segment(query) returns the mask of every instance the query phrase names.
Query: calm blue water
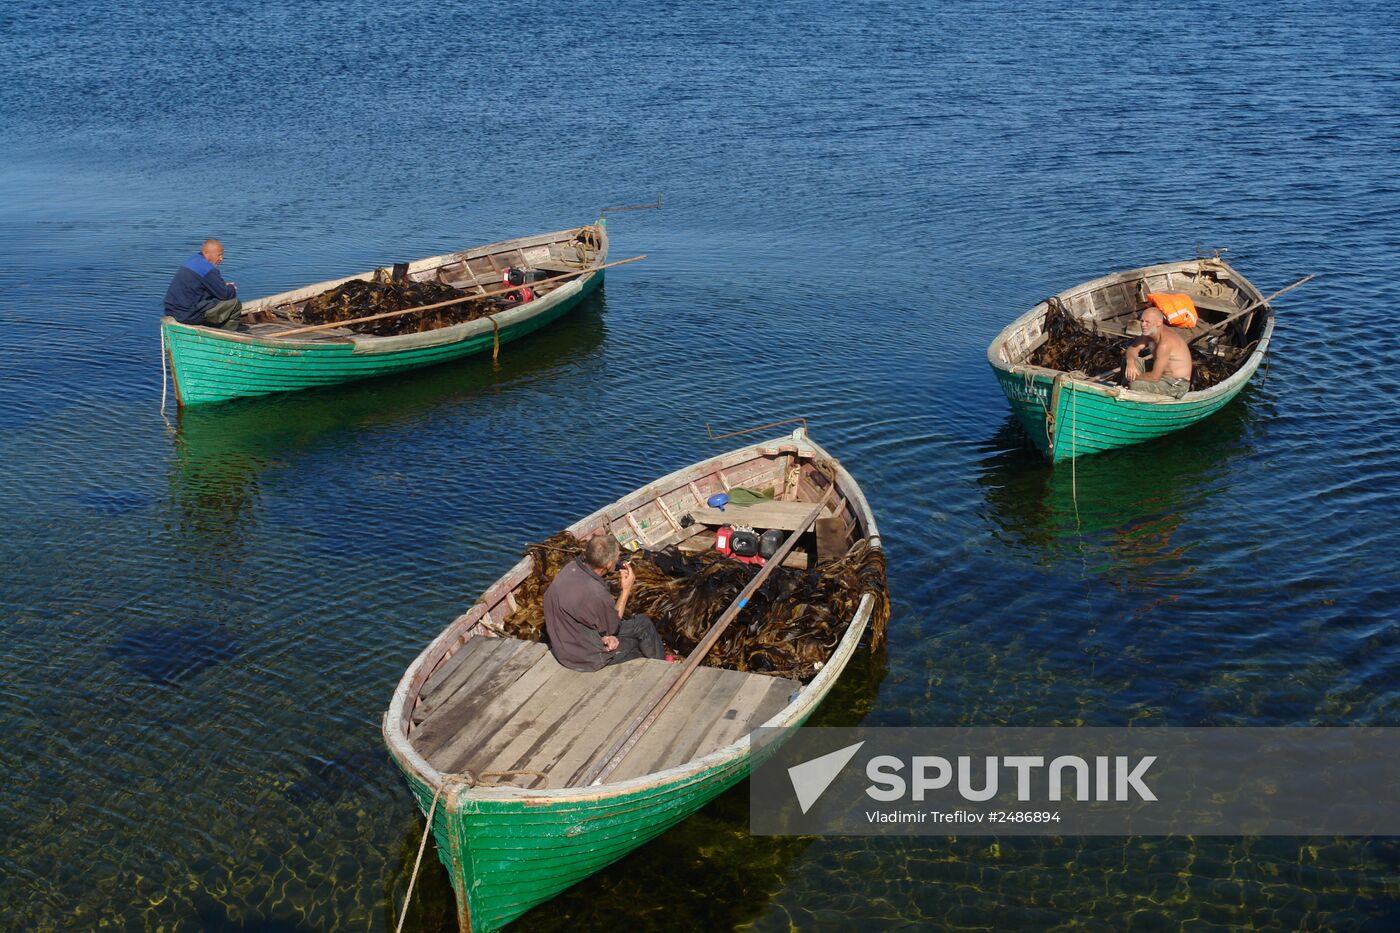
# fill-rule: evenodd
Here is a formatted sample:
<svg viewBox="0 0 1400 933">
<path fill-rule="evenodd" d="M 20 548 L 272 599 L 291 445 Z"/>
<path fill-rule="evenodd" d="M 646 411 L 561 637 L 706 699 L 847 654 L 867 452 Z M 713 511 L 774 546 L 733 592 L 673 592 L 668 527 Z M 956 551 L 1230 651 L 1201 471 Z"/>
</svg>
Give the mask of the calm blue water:
<svg viewBox="0 0 1400 933">
<path fill-rule="evenodd" d="M 1400 379 L 1394 326 L 1400 246 L 1400 19 L 1391 3 L 1155 6 L 861 5 L 505 4 L 450 10 L 431 3 L 191 6 L 139 0 L 131 5 L 8 3 L 0 14 L 0 636 L 0 828 L 0 926 L 32 928 L 393 929 L 423 823 L 381 746 L 377 726 L 400 672 L 425 643 L 535 541 L 651 478 L 729 446 L 704 434 L 800 415 L 861 480 L 886 535 L 895 608 L 887 655 L 866 659 L 823 714 L 827 724 L 1400 724 Z M 521 921 L 524 929 L 798 927 L 1391 928 L 1400 923 L 1400 848 L 1394 841 L 1267 839 L 751 840 L 742 791 Z M 615 256 L 646 253 L 577 313 L 500 357 L 332 391 L 191 412 L 168 429 L 161 419 L 157 316 L 169 275 L 206 235 L 224 238 L 227 274 L 247 297 L 481 242 L 590 222 L 602 206 L 650 200 L 661 190 L 665 209 L 611 220 Z M 1191 256 L 1214 246 L 1267 293 L 1311 272 L 1318 279 L 1283 299 L 1268 373 L 1218 417 L 1184 434 L 1051 473 L 1022 443 L 984 358 L 987 342 L 1008 320 L 1048 294 L 1110 270 Z M 445 929 L 453 909 L 444 871 L 428 857 L 409 925 Z"/>
</svg>

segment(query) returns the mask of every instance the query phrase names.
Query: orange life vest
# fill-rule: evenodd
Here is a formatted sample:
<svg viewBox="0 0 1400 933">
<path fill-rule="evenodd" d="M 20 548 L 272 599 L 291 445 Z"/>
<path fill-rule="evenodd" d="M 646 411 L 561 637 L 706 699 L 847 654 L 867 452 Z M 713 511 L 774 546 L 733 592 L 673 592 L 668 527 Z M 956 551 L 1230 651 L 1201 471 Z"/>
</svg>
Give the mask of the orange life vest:
<svg viewBox="0 0 1400 933">
<path fill-rule="evenodd" d="M 1170 326 L 1190 329 L 1198 323 L 1198 313 L 1189 295 L 1180 293 L 1150 293 L 1146 296 L 1148 301 L 1159 309 Z"/>
</svg>

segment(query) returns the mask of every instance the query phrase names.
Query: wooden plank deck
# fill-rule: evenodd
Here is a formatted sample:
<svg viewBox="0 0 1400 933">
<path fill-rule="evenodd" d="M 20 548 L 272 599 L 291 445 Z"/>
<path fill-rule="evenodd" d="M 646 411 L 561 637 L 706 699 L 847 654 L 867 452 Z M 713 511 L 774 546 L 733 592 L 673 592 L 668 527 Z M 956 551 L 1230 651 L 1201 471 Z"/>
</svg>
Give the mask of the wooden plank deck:
<svg viewBox="0 0 1400 933">
<path fill-rule="evenodd" d="M 475 637 L 425 683 L 422 701 L 414 713 L 413 746 L 436 768 L 448 774 L 469 770 L 481 777 L 528 787 L 572 787 L 648 699 L 654 697 L 680 668 L 664 661 L 636 660 L 591 673 L 574 672 L 558 664 L 543 644 L 507 638 Z M 682 764 L 722 747 L 753 730 L 785 706 L 802 685 L 789 679 L 701 666 L 611 777 L 614 782 Z"/>
</svg>

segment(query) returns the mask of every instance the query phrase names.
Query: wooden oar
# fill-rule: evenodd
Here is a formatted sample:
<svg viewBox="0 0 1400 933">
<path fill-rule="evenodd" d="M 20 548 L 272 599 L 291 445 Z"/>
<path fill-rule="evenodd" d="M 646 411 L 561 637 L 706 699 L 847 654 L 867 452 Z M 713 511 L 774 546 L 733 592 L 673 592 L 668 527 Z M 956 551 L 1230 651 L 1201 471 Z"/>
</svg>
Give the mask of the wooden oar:
<svg viewBox="0 0 1400 933">
<path fill-rule="evenodd" d="M 284 337 L 331 329 L 429 310 L 506 294 L 517 290 L 525 286 L 508 286 L 496 290 L 437 303 L 340 321 L 295 328 L 266 335 L 267 339 Z M 527 284 L 531 287 L 542 285 L 645 259 L 648 257 L 644 254 L 572 272 L 564 273 Z"/>
<path fill-rule="evenodd" d="M 1223 320 L 1211 326 L 1194 337 L 1188 342 L 1188 346 L 1217 331 L 1222 329 L 1245 314 L 1252 312 L 1266 304 L 1274 298 L 1303 284 L 1312 279 L 1315 275 L 1311 274 L 1294 283 L 1281 289 L 1266 297 L 1230 315 Z"/>
<path fill-rule="evenodd" d="M 663 694 L 634 718 L 605 751 L 601 760 L 585 774 L 579 786 L 589 786 L 603 783 L 621 763 L 679 692 L 729 625 L 746 606 L 750 598 L 793 548 L 799 538 L 821 514 L 835 490 L 834 484 L 819 503 L 805 517 L 758 573 L 743 589 L 735 600 L 721 615 L 691 653 L 680 671 Z"/>
</svg>

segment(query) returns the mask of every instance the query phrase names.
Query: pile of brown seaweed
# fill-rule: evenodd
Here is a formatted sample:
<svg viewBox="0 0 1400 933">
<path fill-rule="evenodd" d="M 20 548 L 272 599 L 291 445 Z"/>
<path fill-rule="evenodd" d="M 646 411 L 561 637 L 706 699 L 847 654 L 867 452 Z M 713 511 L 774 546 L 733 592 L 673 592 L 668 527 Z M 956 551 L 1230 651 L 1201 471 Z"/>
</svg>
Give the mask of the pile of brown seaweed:
<svg viewBox="0 0 1400 933">
<path fill-rule="evenodd" d="M 1058 300 L 1050 300 L 1046 316 L 1045 329 L 1048 340 L 1033 352 L 1027 362 L 1031 365 L 1066 372 L 1080 372 L 1095 378 L 1107 373 L 1121 380 L 1125 349 L 1131 338 L 1103 334 L 1075 319 Z M 1232 375 L 1239 367 L 1246 354 L 1231 348 L 1223 348 L 1224 356 L 1203 353 L 1198 346 L 1192 346 L 1192 390 L 1201 390 L 1215 385 Z"/>
<path fill-rule="evenodd" d="M 817 674 L 840 641 L 863 595 L 871 592 L 876 600 L 869 626 L 872 646 L 878 647 L 884 638 L 889 612 L 883 552 L 862 540 L 853 545 L 844 557 L 809 571 L 777 566 L 706 656 L 706 666 L 774 674 L 808 681 Z M 688 556 L 670 548 L 660 552 L 638 552 L 631 560 L 637 579 L 627 611 L 649 615 L 668 647 L 682 655 L 690 652 L 760 568 L 711 552 Z M 515 593 L 519 608 L 504 621 L 505 632 L 515 637 L 538 641 L 543 635 L 543 594 L 559 570 L 582 552 L 582 545 L 567 531 L 526 548 L 533 561 L 533 572 Z"/>
<path fill-rule="evenodd" d="M 433 282 L 418 282 L 407 279 L 392 281 L 368 281 L 356 279 L 309 299 L 301 312 L 302 321 L 311 325 L 334 322 L 439 303 L 465 297 L 470 293 L 445 284 Z M 487 299 L 460 303 L 419 313 L 410 313 L 352 325 L 349 329 L 356 333 L 378 336 L 418 333 L 473 320 L 499 311 L 508 306 L 497 299 Z"/>
</svg>

